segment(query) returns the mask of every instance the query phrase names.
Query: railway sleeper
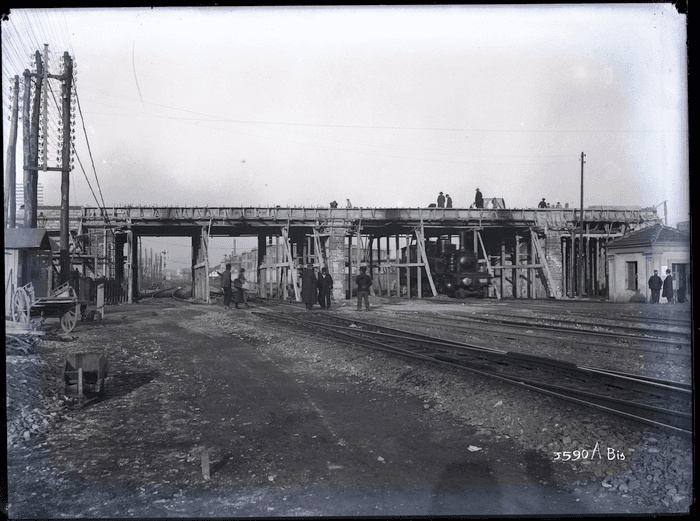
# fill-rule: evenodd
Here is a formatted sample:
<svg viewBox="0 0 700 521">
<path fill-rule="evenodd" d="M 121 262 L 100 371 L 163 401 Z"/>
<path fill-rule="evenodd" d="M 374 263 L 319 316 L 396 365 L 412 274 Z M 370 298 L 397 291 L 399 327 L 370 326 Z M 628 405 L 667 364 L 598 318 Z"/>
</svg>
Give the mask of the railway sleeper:
<svg viewBox="0 0 700 521">
<path fill-rule="evenodd" d="M 551 366 L 565 369 L 577 372 L 582 371 L 576 364 L 569 362 L 528 354 L 515 352 L 510 351 L 506 353 L 506 357 L 512 358 L 519 360 L 532 362 L 538 364 Z"/>
</svg>

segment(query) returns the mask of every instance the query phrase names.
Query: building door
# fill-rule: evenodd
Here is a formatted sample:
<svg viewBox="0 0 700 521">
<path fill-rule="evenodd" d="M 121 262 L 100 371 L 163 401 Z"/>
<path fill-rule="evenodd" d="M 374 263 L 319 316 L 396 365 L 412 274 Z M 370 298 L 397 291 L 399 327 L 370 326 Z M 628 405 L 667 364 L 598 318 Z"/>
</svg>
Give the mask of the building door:
<svg viewBox="0 0 700 521">
<path fill-rule="evenodd" d="M 688 292 L 690 287 L 689 282 L 689 264 L 672 263 L 672 273 L 676 286 L 676 301 L 680 303 L 685 302 L 689 297 Z"/>
</svg>

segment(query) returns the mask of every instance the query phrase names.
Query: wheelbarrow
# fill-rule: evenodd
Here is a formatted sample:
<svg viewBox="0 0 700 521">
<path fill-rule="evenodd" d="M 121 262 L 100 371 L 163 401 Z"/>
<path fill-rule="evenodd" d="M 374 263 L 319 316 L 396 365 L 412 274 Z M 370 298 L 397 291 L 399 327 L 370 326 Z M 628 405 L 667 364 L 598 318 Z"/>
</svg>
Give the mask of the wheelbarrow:
<svg viewBox="0 0 700 521">
<path fill-rule="evenodd" d="M 87 393 L 104 394 L 105 382 L 108 372 L 108 365 L 106 356 L 99 353 L 87 353 L 75 353 L 67 355 L 65 359 L 62 376 L 63 386 L 63 394 L 68 395 L 77 395 L 81 401 Z"/>
</svg>

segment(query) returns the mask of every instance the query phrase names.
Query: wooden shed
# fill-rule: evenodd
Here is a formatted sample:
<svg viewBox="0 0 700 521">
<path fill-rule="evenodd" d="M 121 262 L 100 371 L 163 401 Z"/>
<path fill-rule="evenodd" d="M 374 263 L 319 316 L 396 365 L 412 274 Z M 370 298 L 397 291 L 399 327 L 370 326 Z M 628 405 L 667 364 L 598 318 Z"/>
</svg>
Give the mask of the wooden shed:
<svg viewBox="0 0 700 521">
<path fill-rule="evenodd" d="M 5 310 L 10 309 L 9 303 L 16 288 L 21 287 L 32 282 L 36 298 L 49 296 L 51 288 L 53 252 L 58 251 L 58 246 L 50 239 L 46 229 L 40 228 L 9 228 L 4 230 L 5 236 L 4 242 L 5 248 L 4 262 L 5 270 Z"/>
</svg>

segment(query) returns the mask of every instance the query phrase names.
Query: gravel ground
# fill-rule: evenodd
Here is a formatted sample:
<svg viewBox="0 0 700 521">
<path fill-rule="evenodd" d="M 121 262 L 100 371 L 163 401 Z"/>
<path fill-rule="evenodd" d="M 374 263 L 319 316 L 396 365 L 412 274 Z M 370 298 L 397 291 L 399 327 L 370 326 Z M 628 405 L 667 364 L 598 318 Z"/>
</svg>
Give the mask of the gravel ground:
<svg viewBox="0 0 700 521">
<path fill-rule="evenodd" d="M 422 398 L 425 409 L 437 413 L 448 413 L 479 428 L 479 434 L 514 440 L 525 449 L 535 449 L 555 461 L 558 478 L 573 483 L 572 493 L 579 495 L 582 501 L 591 501 L 617 493 L 639 511 L 654 513 L 686 513 L 694 502 L 693 487 L 692 442 L 590 409 L 583 409 L 542 395 L 506 385 L 445 366 L 391 356 L 325 340 L 300 333 L 291 339 L 288 330 L 279 330 L 262 319 L 250 315 L 250 320 L 233 325 L 217 307 L 211 307 L 188 327 L 199 330 L 213 330 L 264 340 L 263 349 L 279 351 L 305 361 L 317 371 L 336 371 L 352 375 L 366 384 L 389 388 Z M 14 451 L 47 450 L 41 435 L 51 429 L 53 422 L 69 420 L 74 401 L 58 393 L 56 373 L 48 370 L 44 362 L 57 357 L 65 344 L 59 339 L 44 341 L 26 353 L 6 344 L 6 392 L 8 456 Z M 390 312 L 390 302 L 373 297 L 372 304 L 378 311 Z M 70 339 L 71 350 L 79 351 L 85 341 L 76 335 Z M 356 313 L 351 304 L 335 308 L 338 313 Z M 358 318 L 366 318 L 366 314 L 357 314 Z M 568 451 L 572 457 L 564 462 Z"/>
</svg>

